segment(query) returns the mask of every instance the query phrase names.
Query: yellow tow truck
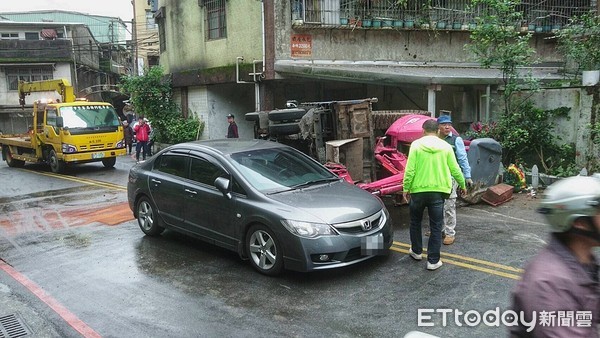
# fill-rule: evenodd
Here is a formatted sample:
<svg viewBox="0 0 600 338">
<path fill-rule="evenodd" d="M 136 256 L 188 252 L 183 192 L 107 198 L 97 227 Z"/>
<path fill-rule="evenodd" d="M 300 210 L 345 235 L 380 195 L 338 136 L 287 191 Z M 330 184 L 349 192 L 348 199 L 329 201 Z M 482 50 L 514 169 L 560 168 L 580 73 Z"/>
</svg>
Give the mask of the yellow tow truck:
<svg viewBox="0 0 600 338">
<path fill-rule="evenodd" d="M 25 97 L 33 92 L 49 92 L 56 91 L 61 95 L 62 101 L 38 100 L 34 102 L 30 125 L 28 133 L 17 135 L 0 135 L 0 145 L 2 149 L 2 157 L 10 167 L 23 167 L 25 162 L 42 163 L 48 163 L 52 171 L 56 173 L 63 172 L 66 166 L 79 163 L 102 162 L 105 167 L 110 168 L 115 165 L 117 156 L 126 154 L 123 129 L 118 116 L 114 108 L 111 104 L 103 102 L 89 102 L 85 100 L 76 99 L 73 88 L 66 79 L 27 82 L 21 81 L 18 87 L 20 104 L 23 109 L 25 102 Z"/>
</svg>

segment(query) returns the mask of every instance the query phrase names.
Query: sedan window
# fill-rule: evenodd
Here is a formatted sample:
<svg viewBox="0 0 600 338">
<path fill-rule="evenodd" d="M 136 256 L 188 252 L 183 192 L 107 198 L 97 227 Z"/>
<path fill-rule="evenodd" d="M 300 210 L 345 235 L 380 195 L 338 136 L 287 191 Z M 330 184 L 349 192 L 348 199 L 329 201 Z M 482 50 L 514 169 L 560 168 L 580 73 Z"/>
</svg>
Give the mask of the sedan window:
<svg viewBox="0 0 600 338">
<path fill-rule="evenodd" d="M 192 157 L 190 179 L 191 179 L 197 182 L 212 186 L 214 186 L 215 179 L 221 176 L 227 176 L 227 174 L 224 170 L 217 166 L 203 159 L 193 158 Z"/>
<path fill-rule="evenodd" d="M 154 168 L 161 172 L 185 178 L 186 176 L 186 165 L 187 157 L 185 156 L 179 155 L 163 154 L 158 161 L 158 165 Z"/>
</svg>

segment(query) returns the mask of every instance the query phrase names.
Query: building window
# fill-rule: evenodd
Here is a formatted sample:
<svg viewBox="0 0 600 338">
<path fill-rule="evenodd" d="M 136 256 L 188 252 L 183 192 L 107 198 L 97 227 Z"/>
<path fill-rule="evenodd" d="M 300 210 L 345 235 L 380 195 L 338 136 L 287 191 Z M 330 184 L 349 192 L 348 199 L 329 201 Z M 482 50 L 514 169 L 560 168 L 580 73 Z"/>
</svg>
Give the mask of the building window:
<svg viewBox="0 0 600 338">
<path fill-rule="evenodd" d="M 206 17 L 206 25 L 207 39 L 210 40 L 224 38 L 227 36 L 226 31 L 226 9 L 225 11 L 226 1 L 224 0 L 205 0 L 204 2 Z"/>
<path fill-rule="evenodd" d="M 165 22 L 164 18 L 160 18 L 158 22 L 159 34 L 159 48 L 160 52 L 165 52 L 166 50 L 166 40 L 165 33 L 166 35 L 165 26 Z"/>
<path fill-rule="evenodd" d="M 29 82 L 34 81 L 49 80 L 53 79 L 53 70 L 51 66 L 46 67 L 30 68 L 7 68 L 6 73 L 8 84 L 8 90 L 18 90 L 18 84 L 20 80 Z"/>
<path fill-rule="evenodd" d="M 149 29 L 156 29 L 157 27 L 154 16 L 154 14 L 150 9 L 146 9 L 146 28 Z"/>
<path fill-rule="evenodd" d="M 4 40 L 11 39 L 19 39 L 19 37 L 18 33 L 0 33 L 0 39 Z"/>
<path fill-rule="evenodd" d="M 37 32 L 25 32 L 25 40 L 39 40 L 40 38 L 40 34 Z"/>
</svg>

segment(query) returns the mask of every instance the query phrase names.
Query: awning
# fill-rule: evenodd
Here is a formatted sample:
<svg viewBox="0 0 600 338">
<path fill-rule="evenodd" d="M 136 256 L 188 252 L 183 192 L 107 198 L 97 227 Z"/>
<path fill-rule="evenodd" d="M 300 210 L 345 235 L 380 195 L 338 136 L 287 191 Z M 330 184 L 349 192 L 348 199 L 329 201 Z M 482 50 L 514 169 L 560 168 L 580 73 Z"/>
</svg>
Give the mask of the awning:
<svg viewBox="0 0 600 338">
<path fill-rule="evenodd" d="M 385 61 L 342 61 L 320 60 L 276 60 L 274 68 L 279 77 L 301 77 L 314 79 L 366 83 L 391 85 L 408 84 L 433 85 L 431 84 L 450 85 L 498 85 L 503 84 L 502 71 L 496 68 L 487 69 L 481 68 L 478 64 L 456 63 L 416 63 Z M 520 70 L 523 76 L 530 74 L 535 78 L 542 81 L 553 81 L 565 78 L 559 72 L 560 67 L 529 67 Z"/>
<path fill-rule="evenodd" d="M 40 34 L 42 38 L 47 39 L 56 39 L 58 35 L 56 29 L 52 29 L 42 29 L 41 33 Z"/>
</svg>

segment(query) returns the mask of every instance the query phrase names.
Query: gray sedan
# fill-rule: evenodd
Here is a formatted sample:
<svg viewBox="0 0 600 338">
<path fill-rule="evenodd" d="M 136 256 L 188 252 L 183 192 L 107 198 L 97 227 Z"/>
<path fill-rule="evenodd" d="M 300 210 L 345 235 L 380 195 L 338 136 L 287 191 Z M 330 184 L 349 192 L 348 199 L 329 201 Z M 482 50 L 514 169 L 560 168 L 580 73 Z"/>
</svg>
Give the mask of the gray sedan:
<svg viewBox="0 0 600 338">
<path fill-rule="evenodd" d="M 128 201 L 141 229 L 147 235 L 156 236 L 168 228 L 237 252 L 244 259 L 249 259 L 253 267 L 260 272 L 269 275 L 279 274 L 283 269 L 307 271 L 347 266 L 387 252 L 392 243 L 392 223 L 388 212 L 380 199 L 339 178 L 313 159 L 290 147 L 271 141 L 228 139 L 183 143 L 168 147 L 150 159 L 131 167 L 128 184 Z"/>
</svg>

